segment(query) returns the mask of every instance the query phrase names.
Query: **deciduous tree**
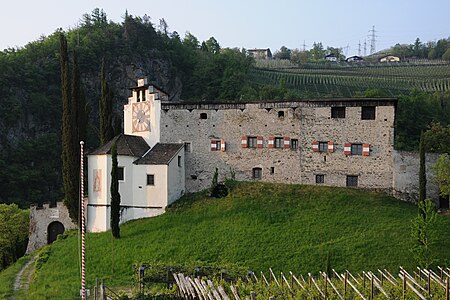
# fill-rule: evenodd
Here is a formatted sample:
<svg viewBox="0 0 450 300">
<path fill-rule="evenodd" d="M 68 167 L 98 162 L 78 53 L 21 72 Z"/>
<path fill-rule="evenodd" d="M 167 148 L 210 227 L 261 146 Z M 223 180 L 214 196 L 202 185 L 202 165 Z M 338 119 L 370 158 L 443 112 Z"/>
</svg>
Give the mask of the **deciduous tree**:
<svg viewBox="0 0 450 300">
<path fill-rule="evenodd" d="M 433 169 L 436 175 L 436 179 L 438 183 L 439 187 L 440 193 L 443 196 L 450 196 L 450 154 L 446 153 L 446 154 L 441 155 L 438 159 L 437 163 L 434 165 Z"/>
</svg>

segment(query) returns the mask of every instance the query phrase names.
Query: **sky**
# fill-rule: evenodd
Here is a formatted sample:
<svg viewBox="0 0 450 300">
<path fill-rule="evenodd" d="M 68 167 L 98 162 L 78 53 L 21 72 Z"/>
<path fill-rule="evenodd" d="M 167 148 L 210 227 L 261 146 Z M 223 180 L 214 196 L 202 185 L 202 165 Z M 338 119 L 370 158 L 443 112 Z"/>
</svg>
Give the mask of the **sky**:
<svg viewBox="0 0 450 300">
<path fill-rule="evenodd" d="M 273 53 L 282 46 L 292 49 L 296 48 L 303 49 L 303 44 L 309 50 L 315 42 L 322 42 L 323 46 L 342 47 L 346 56 L 358 55 L 359 42 L 362 56 L 364 52 L 364 41 L 367 42 L 367 55 L 370 50 L 371 30 L 375 28 L 376 41 L 375 46 L 376 52 L 399 43 L 413 44 L 417 37 L 424 42 L 450 37 L 450 0 L 375 0 L 371 1 L 361 0 L 280 0 L 276 1 L 256 0 L 144 0 L 137 1 L 111 0 L 78 0 L 74 1 L 54 0 L 41 0 L 7 1 L 1 2 L 0 19 L 0 50 L 10 47 L 22 47 L 30 42 L 51 34 L 58 28 L 66 30 L 76 27 L 83 14 L 92 12 L 93 8 L 102 8 L 110 21 L 122 22 L 125 11 L 135 16 L 149 15 L 153 24 L 158 25 L 160 19 L 164 18 L 169 26 L 169 31 L 177 31 L 182 38 L 188 30 L 202 42 L 213 35 L 222 47 L 255 48 L 270 48 Z"/>
</svg>

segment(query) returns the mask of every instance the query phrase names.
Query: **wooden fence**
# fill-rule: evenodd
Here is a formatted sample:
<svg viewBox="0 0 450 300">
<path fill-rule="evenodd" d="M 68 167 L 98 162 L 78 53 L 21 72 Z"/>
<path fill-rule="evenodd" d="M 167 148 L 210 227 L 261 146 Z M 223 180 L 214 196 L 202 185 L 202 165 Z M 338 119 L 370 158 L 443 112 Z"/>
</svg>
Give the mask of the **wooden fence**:
<svg viewBox="0 0 450 300">
<path fill-rule="evenodd" d="M 253 288 L 257 287 L 260 292 L 266 287 L 274 287 L 270 290 L 273 294 L 267 298 L 272 299 L 296 298 L 307 299 L 361 299 L 365 300 L 382 299 L 415 299 L 442 299 L 449 300 L 449 287 L 450 269 L 438 267 L 438 271 L 417 268 L 414 272 L 409 273 L 401 266 L 397 278 L 385 269 L 375 272 L 364 272 L 354 275 L 350 272 L 338 273 L 334 269 L 330 275 L 323 272 L 315 276 L 309 273 L 306 279 L 301 275 L 296 277 L 292 272 L 286 276 L 282 273 L 277 277 L 271 268 L 267 277 L 262 271 L 259 276 L 251 272 L 243 282 L 248 287 Z M 256 289 L 242 293 L 239 289 L 239 283 L 219 283 L 207 278 L 193 278 L 180 273 L 174 273 L 173 276 L 178 288 L 179 297 L 184 299 L 217 300 L 237 300 L 246 299 L 255 300 L 257 295 Z"/>
</svg>

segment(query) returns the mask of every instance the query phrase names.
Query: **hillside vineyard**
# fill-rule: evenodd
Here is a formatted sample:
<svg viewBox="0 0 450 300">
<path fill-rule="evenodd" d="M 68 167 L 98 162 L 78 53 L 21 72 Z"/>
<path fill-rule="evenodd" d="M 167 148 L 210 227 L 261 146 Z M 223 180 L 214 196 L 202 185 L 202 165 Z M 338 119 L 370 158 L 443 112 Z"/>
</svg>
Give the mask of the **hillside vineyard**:
<svg viewBox="0 0 450 300">
<path fill-rule="evenodd" d="M 130 88 L 132 94 L 124 108 L 124 133 L 89 154 L 88 187 L 89 191 L 87 228 L 91 231 L 103 231 L 109 229 L 111 150 L 113 142 L 117 143 L 122 214 L 121 221 L 158 215 L 164 212 L 165 207 L 178 199 L 187 192 L 195 192 L 209 187 L 217 167 L 220 181 L 233 177 L 237 180 L 259 180 L 269 182 L 296 183 L 318 185 L 358 187 L 391 193 L 402 187 L 395 183 L 394 164 L 396 154 L 393 148 L 396 98 L 358 98 L 312 99 L 283 102 L 213 103 L 203 102 L 197 103 L 171 102 L 166 92 L 140 78 L 137 86 Z M 401 182 L 405 187 L 410 182 Z"/>
</svg>

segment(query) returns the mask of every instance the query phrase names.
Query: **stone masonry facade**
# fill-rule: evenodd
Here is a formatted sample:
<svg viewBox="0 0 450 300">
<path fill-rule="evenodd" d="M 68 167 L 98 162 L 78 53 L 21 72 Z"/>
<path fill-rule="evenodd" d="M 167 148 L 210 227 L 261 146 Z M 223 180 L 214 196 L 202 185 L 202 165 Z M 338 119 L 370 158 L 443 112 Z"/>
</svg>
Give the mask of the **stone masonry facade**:
<svg viewBox="0 0 450 300">
<path fill-rule="evenodd" d="M 225 103 L 221 104 L 199 103 L 194 104 L 162 102 L 161 109 L 161 143 L 186 143 L 186 192 L 193 192 L 209 187 L 216 167 L 218 168 L 220 181 L 234 173 L 237 180 L 259 180 L 270 182 L 312 184 L 335 186 L 354 186 L 391 192 L 393 188 L 393 167 L 394 163 L 393 150 L 396 99 L 388 98 L 352 98 L 348 99 L 316 99 L 285 102 Z"/>
</svg>

